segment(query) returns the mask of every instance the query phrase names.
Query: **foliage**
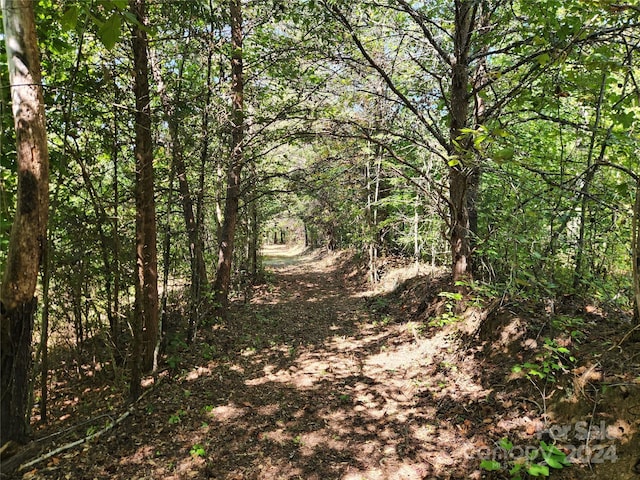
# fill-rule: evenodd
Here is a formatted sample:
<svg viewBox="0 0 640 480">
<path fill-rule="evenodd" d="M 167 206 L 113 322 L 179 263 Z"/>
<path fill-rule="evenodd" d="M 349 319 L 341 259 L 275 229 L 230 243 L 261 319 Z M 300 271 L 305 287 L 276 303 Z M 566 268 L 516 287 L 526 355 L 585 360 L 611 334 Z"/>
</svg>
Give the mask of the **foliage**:
<svg viewBox="0 0 640 480">
<path fill-rule="evenodd" d="M 577 360 L 571 353 L 569 349 L 558 345 L 557 341 L 549 338 L 545 338 L 542 352 L 536 357 L 536 361 L 526 362 L 512 367 L 512 372 L 517 373 L 524 372 L 527 378 L 533 378 L 555 382 L 559 374 L 568 372 L 569 363 L 573 363 Z"/>
<path fill-rule="evenodd" d="M 549 467 L 556 469 L 561 469 L 570 465 L 565 454 L 553 445 L 540 440 L 539 447 L 530 450 L 527 455 L 516 458 L 512 458 L 512 452 L 514 452 L 514 444 L 507 438 L 503 438 L 498 443 L 508 459 L 507 462 L 501 463 L 496 460 L 486 459 L 481 461 L 480 467 L 487 471 L 507 471 L 512 480 L 522 480 L 522 475 L 527 474 L 533 477 L 537 477 L 542 476 L 546 477 L 550 476 L 550 472 Z"/>
<path fill-rule="evenodd" d="M 203 445 L 199 444 L 196 444 L 191 447 L 190 451 L 190 455 L 197 457 L 206 457 L 206 451 Z"/>
<path fill-rule="evenodd" d="M 456 304 L 460 302 L 463 298 L 462 294 L 458 292 L 445 292 L 447 291 L 438 293 L 437 295 L 446 299 L 445 306 L 445 311 L 437 316 L 437 317 L 429 321 L 429 325 L 441 327 L 460 321 L 461 317 L 456 313 Z"/>
<path fill-rule="evenodd" d="M 569 294 L 626 309 L 632 304 L 632 270 L 629 256 L 633 208 L 638 182 L 638 99 L 637 10 L 605 1 L 484 2 L 480 26 L 470 44 L 468 123 L 451 139 L 451 81 L 455 14 L 451 2 L 361 2 L 296 0 L 291 2 L 243 2 L 248 32 L 245 43 L 247 136 L 242 150 L 246 160 L 232 283 L 246 302 L 255 282 L 270 275 L 251 263 L 250 249 L 284 238 L 310 247 L 355 248 L 368 262 L 372 280 L 383 272 L 385 256 L 399 255 L 450 267 L 452 214 L 449 179 L 454 167 L 480 171 L 478 198 L 470 199 L 478 215 L 472 242 L 473 281 L 468 285 L 474 294 L 513 299 L 556 299 Z M 50 328 L 55 341 L 79 345 L 91 338 L 107 338 L 108 357 L 119 363 L 131 356 L 134 270 L 136 265 L 133 136 L 135 124 L 127 34 L 136 21 L 126 0 L 66 1 L 38 0 L 36 9 L 44 78 L 51 165 L 50 266 Z M 225 1 L 149 2 L 147 32 L 153 40 L 149 58 L 158 77 L 151 79 L 158 235 L 165 254 L 157 268 L 167 277 L 164 313 L 175 311 L 180 315 L 166 315 L 165 362 L 176 369 L 191 345 L 176 337 L 181 319 L 201 315 L 199 328 L 210 330 L 224 324 L 212 311 L 211 292 L 202 292 L 199 303 L 188 309 L 192 265 L 176 166 L 178 156 L 184 161 L 184 180 L 190 189 L 208 272 L 215 270 L 230 147 L 230 35 Z M 8 73 L 0 69 L 0 270 L 3 265 L 18 192 Z M 574 361 L 571 351 L 548 338 L 537 358 L 514 368 L 534 380 L 552 381 Z M 440 326 L 456 321 L 457 293 L 442 292 L 446 311 L 431 323 Z M 582 328 L 577 318 L 555 316 L 551 325 L 580 341 Z M 206 361 L 217 357 L 220 348 L 212 343 L 197 350 Z M 158 79 L 162 79 L 170 105 L 165 113 Z M 462 153 L 470 158 L 451 156 L 451 144 Z M 371 308 L 383 312 L 382 299 Z M 0 51 L 0 66 L 8 60 Z"/>
<path fill-rule="evenodd" d="M 180 409 L 173 414 L 169 417 L 168 422 L 169 424 L 174 425 L 182 422 L 182 418 L 188 413 L 184 410 Z"/>
</svg>

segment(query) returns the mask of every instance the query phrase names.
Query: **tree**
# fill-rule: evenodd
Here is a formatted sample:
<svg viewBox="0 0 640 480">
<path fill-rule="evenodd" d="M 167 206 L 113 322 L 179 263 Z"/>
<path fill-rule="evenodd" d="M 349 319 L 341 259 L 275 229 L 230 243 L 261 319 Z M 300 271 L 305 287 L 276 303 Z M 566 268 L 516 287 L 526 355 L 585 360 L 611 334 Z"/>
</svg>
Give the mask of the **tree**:
<svg viewBox="0 0 640 480">
<path fill-rule="evenodd" d="M 243 44 L 242 8 L 240 0 L 230 0 L 231 47 L 232 93 L 231 120 L 231 149 L 230 161 L 227 174 L 227 193 L 225 201 L 224 218 L 220 238 L 218 252 L 218 261 L 214 289 L 216 301 L 224 308 L 227 304 L 231 274 L 234 241 L 241 193 L 241 174 L 244 164 L 243 152 L 245 123 L 244 116 Z"/>
<path fill-rule="evenodd" d="M 145 24 L 146 7 L 145 0 L 130 0 L 130 8 L 138 21 L 132 26 L 132 44 L 134 64 L 134 93 L 136 102 L 135 121 L 135 143 L 136 177 L 135 188 L 136 210 L 136 265 L 134 337 L 134 347 L 132 355 L 132 364 L 131 397 L 135 399 L 140 395 L 140 379 L 141 371 L 149 371 L 155 368 L 156 354 L 159 332 L 159 312 L 156 231 L 156 221 L 154 191 L 153 151 L 148 58 L 147 49 L 148 45 Z"/>
<path fill-rule="evenodd" d="M 178 80 L 174 102 L 170 98 L 157 60 L 153 60 L 154 65 L 153 70 L 161 102 L 163 107 L 165 120 L 168 126 L 172 160 L 172 167 L 178 178 L 179 190 L 186 230 L 188 238 L 191 273 L 192 293 L 192 317 L 196 317 L 197 311 L 196 305 L 200 302 L 200 296 L 208 294 L 209 286 L 204 256 L 204 247 L 194 212 L 194 204 L 187 176 L 187 169 L 184 158 L 184 150 L 179 133 L 179 118 L 176 111 L 175 105 L 181 101 L 180 95 L 182 91 L 184 60 L 184 55 L 179 67 Z M 197 323 L 196 318 L 190 318 L 190 331 L 188 336 L 191 340 L 195 334 Z M 153 59 L 155 53 L 151 49 L 150 54 Z M 168 265 L 165 265 L 165 271 L 167 271 Z"/>
<path fill-rule="evenodd" d="M 469 113 L 473 97 L 469 94 L 470 86 L 472 37 L 475 31 L 479 6 L 478 2 L 466 0 L 455 0 L 454 5 L 455 15 L 454 19 L 455 29 L 453 35 L 453 56 L 451 66 L 449 101 L 449 140 L 448 151 L 450 160 L 449 179 L 450 234 L 453 277 L 454 281 L 465 279 L 471 272 L 471 238 L 477 234 L 477 226 L 472 219 L 477 217 L 474 212 L 479 183 L 479 166 L 475 164 L 472 138 L 463 133 L 470 127 Z"/>
<path fill-rule="evenodd" d="M 321 2 L 350 37 L 357 53 L 341 52 L 342 62 L 376 73 L 386 83 L 389 93 L 384 99 L 413 116 L 415 125 L 414 142 L 443 161 L 448 173 L 447 195 L 442 198 L 449 208 L 446 218 L 454 281 L 471 275 L 478 236 L 478 211 L 483 208 L 481 197 L 481 178 L 487 158 L 486 146 L 504 133 L 503 115 L 507 106 L 515 101 L 564 58 L 578 46 L 599 38 L 598 23 L 584 21 L 576 12 L 580 11 L 578 3 L 567 7 L 553 1 L 544 9 L 517 2 L 509 5 L 487 1 L 453 0 L 449 2 L 409 2 L 404 0 L 373 3 Z M 377 38 L 385 38 L 383 56 L 376 51 Z M 396 137 L 408 136 L 406 131 L 394 131 Z M 510 160 L 507 152 L 502 152 L 501 161 Z M 517 22 L 513 21 L 514 11 L 519 16 Z M 610 34 L 611 30 L 601 27 L 602 32 Z"/>
<path fill-rule="evenodd" d="M 35 26 L 34 2 L 30 0 L 2 0 L 2 13 L 11 89 L 12 105 L 17 148 L 18 191 L 16 212 L 11 231 L 8 256 L 0 290 L 0 445 L 10 440 L 24 442 L 28 434 L 28 399 L 31 359 L 31 346 L 34 316 L 37 303 L 34 294 L 43 253 L 46 243 L 46 228 L 48 216 L 48 184 L 49 172 L 44 100 L 41 82 L 41 70 Z"/>
</svg>

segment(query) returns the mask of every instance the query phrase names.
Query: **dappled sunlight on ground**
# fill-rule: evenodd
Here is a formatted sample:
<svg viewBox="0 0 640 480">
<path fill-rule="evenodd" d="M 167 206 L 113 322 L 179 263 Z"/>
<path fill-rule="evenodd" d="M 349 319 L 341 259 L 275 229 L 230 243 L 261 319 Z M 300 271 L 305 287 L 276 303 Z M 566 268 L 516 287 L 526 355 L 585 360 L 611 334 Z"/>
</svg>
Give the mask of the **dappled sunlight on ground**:
<svg viewBox="0 0 640 480">
<path fill-rule="evenodd" d="M 263 294 L 270 300 L 256 296 L 254 305 L 278 305 L 277 318 L 271 318 L 275 311 L 261 310 L 257 319 L 261 327 L 276 328 L 268 333 L 248 322 L 229 329 L 242 337 L 244 324 L 269 347 L 253 349 L 245 361 L 243 386 L 232 392 L 234 400 L 211 409 L 215 431 L 226 437 L 225 448 L 212 454 L 214 462 L 229 462 L 228 456 L 256 457 L 245 469 L 243 478 L 368 478 L 404 479 L 437 477 L 446 478 L 480 447 L 476 438 L 467 438 L 463 419 L 437 420 L 439 403 L 455 402 L 463 406 L 480 402 L 489 393 L 473 377 L 475 367 L 471 365 L 468 372 L 458 372 L 453 380 L 448 374 L 451 343 L 444 331 L 424 339 L 403 323 L 382 329 L 375 326 L 361 303 L 354 303 L 345 287 L 343 295 L 336 295 L 335 279 L 326 279 L 324 259 L 316 270 L 298 266 L 280 267 L 278 288 Z M 443 445 L 457 445 L 456 451 L 443 451 Z M 278 463 L 272 454 L 275 447 L 281 459 Z M 323 274 L 324 282 L 308 280 Z M 290 335 L 292 328 L 307 335 Z M 301 295 L 291 297 L 292 285 Z M 240 437 L 230 436 L 226 429 L 237 432 Z M 241 409 L 237 403 L 241 398 L 247 401 Z M 277 325 L 288 325 L 278 332 Z M 434 367 L 434 359 L 443 359 Z M 239 370 L 238 366 L 230 366 L 229 370 Z"/>
<path fill-rule="evenodd" d="M 463 347 L 461 333 L 455 326 L 433 327 L 389 306 L 390 301 L 374 292 L 359 296 L 362 285 L 349 282 L 336 266 L 341 257 L 317 252 L 299 256 L 279 246 L 268 247 L 274 257 L 272 282 L 255 288 L 249 304 L 236 304 L 226 323 L 201 329 L 198 341 L 173 353 L 174 366 L 148 381 L 151 394 L 140 402 L 130 422 L 83 449 L 78 457 L 65 457 L 30 473 L 26 478 L 200 479 L 249 480 L 410 480 L 502 478 L 480 471 L 480 462 L 496 450 L 496 443 L 505 436 L 534 446 L 543 428 L 541 401 L 528 398 L 505 387 L 517 381 L 491 362 L 491 357 Z M 513 314 L 495 336 L 495 354 L 509 356 L 514 339 L 520 343 L 525 321 Z M 638 426 L 615 418 L 608 425 L 619 444 L 632 449 L 631 438 Z M 83 399 L 73 395 L 65 399 L 67 409 L 75 409 Z M 620 403 L 619 409 L 630 408 L 628 403 Z M 105 458 L 115 459 L 106 465 Z"/>
</svg>

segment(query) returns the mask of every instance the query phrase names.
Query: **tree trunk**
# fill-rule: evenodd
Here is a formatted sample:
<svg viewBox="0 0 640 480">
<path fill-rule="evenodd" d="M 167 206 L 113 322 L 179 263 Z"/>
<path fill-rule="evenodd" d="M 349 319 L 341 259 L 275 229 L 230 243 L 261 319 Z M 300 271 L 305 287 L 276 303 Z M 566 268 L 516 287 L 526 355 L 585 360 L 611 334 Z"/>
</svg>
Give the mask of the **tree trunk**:
<svg viewBox="0 0 640 480">
<path fill-rule="evenodd" d="M 113 322 L 110 326 L 111 338 L 112 343 L 115 350 L 115 357 L 119 362 L 124 358 L 121 347 L 120 334 L 120 305 L 119 301 L 120 291 L 120 249 L 119 226 L 119 193 L 118 170 L 118 153 L 119 149 L 118 136 L 118 115 L 116 105 L 117 94 L 114 95 L 112 145 L 111 154 L 113 166 L 113 218 L 112 222 L 113 250 L 113 261 L 112 265 L 113 277 L 113 313 L 112 318 Z M 114 92 L 117 87 L 114 80 Z"/>
<path fill-rule="evenodd" d="M 204 293 L 208 288 L 208 281 L 203 252 L 204 248 L 198 234 L 198 227 L 195 215 L 192 197 L 187 178 L 187 172 L 184 160 L 183 149 L 179 134 L 179 126 L 174 107 L 168 94 L 163 80 L 157 60 L 155 60 L 154 74 L 164 112 L 164 116 L 167 123 L 170 137 L 173 166 L 178 179 L 180 197 L 188 239 L 192 273 L 192 283 L 197 285 L 198 291 Z M 179 104 L 181 88 L 177 88 L 174 103 Z M 178 81 L 182 81 L 183 62 L 180 63 Z"/>
<path fill-rule="evenodd" d="M 175 172 L 178 178 L 180 197 L 189 246 L 191 277 L 191 300 L 187 340 L 192 341 L 195 337 L 200 315 L 199 310 L 202 294 L 208 293 L 209 285 L 204 257 L 204 247 L 201 234 L 199 235 L 200 227 L 194 213 L 194 205 L 187 177 L 187 171 L 184 159 L 183 148 L 179 133 L 179 125 L 174 105 L 179 104 L 181 91 L 180 83 L 176 91 L 173 103 L 168 94 L 160 69 L 159 63 L 155 57 L 154 51 L 150 49 L 150 56 L 154 66 L 153 71 L 169 132 L 170 148 L 172 156 L 172 179 Z M 164 329 L 167 295 L 166 289 L 163 289 L 162 308 L 162 321 Z M 165 259 L 169 256 L 170 228 L 167 227 L 165 251 Z M 184 56 L 179 66 L 178 81 L 182 83 L 182 76 L 184 65 Z M 168 265 L 165 265 L 163 280 L 165 286 L 168 279 Z M 171 207 L 171 202 L 169 202 L 169 212 Z"/>
<path fill-rule="evenodd" d="M 6 264 L 0 294 L 0 445 L 10 440 L 24 442 L 27 438 L 29 429 L 28 414 L 28 397 L 31 362 L 31 346 L 34 316 L 37 302 L 34 296 L 38 275 L 46 240 L 46 228 L 48 216 L 48 179 L 49 175 L 46 127 L 39 55 L 35 27 L 33 0 L 2 0 L 1 3 L 10 80 L 14 123 L 16 133 L 18 186 L 16 213 L 12 227 Z"/>
<path fill-rule="evenodd" d="M 162 291 L 160 311 L 160 336 L 164 339 L 168 329 L 168 308 L 167 310 L 169 291 L 169 281 L 171 257 L 172 233 L 171 224 L 175 174 L 175 163 L 171 164 L 167 202 L 166 217 L 162 253 L 163 257 L 162 287 Z M 189 331 L 187 335 L 187 340 L 191 339 L 191 334 L 192 328 L 195 324 L 195 316 L 189 315 Z M 191 302 L 195 301 L 192 297 Z M 193 268 L 193 261 L 191 265 Z"/>
<path fill-rule="evenodd" d="M 476 14 L 475 2 L 467 0 L 456 0 L 455 7 L 454 59 L 452 66 L 450 97 L 450 142 L 449 151 L 451 166 L 449 170 L 450 234 L 450 243 L 452 259 L 452 271 L 454 281 L 465 280 L 471 275 L 471 219 L 469 206 L 474 206 L 479 182 L 474 181 L 478 173 L 475 165 L 471 141 L 463 133 L 463 129 L 468 128 L 470 102 L 469 85 L 469 50 Z"/>
<path fill-rule="evenodd" d="M 43 301 L 43 307 L 41 323 L 40 342 L 41 359 L 40 372 L 40 388 L 41 388 L 39 409 L 40 411 L 40 422 L 46 425 L 48 418 L 48 381 L 49 359 L 48 343 L 49 337 L 49 324 L 50 302 L 49 288 L 50 284 L 52 264 L 52 250 L 53 242 L 48 238 L 44 246 L 42 263 L 43 263 L 42 281 Z"/>
<path fill-rule="evenodd" d="M 250 218 L 249 227 L 249 247 L 248 249 L 249 271 L 252 282 L 257 281 L 259 266 L 259 259 L 258 252 L 260 244 L 260 229 L 258 211 L 257 205 L 255 200 L 252 200 L 249 206 L 249 214 Z"/>
<path fill-rule="evenodd" d="M 232 71 L 231 154 L 231 159 L 227 177 L 227 193 L 225 201 L 224 217 L 219 244 L 217 272 L 214 288 L 216 300 L 223 309 L 227 307 L 232 263 L 234 238 L 238 214 L 240 191 L 241 173 L 243 165 L 244 117 L 243 101 L 244 97 L 243 66 L 243 40 L 241 0 L 230 0 L 230 11 L 232 42 L 232 52 L 231 63 Z"/>
<path fill-rule="evenodd" d="M 575 266 L 573 280 L 573 288 L 578 290 L 584 273 L 584 261 L 585 235 L 588 212 L 588 199 L 590 186 L 595 174 L 596 169 L 592 168 L 594 153 L 596 145 L 597 137 L 600 126 L 605 89 L 608 76 L 605 74 L 602 78 L 599 94 L 598 101 L 596 105 L 596 114 L 592 131 L 586 165 L 587 173 L 580 192 L 581 199 L 579 231 L 576 247 L 576 251 Z M 598 160 L 601 160 L 604 156 L 606 148 L 606 138 L 601 148 L 601 152 Z"/>
<path fill-rule="evenodd" d="M 196 202 L 196 232 L 195 245 L 200 246 L 201 252 L 204 253 L 204 227 L 205 215 L 204 206 L 205 184 L 206 172 L 209 161 L 209 146 L 210 140 L 209 117 L 209 112 L 212 93 L 212 59 L 213 53 L 212 40 L 208 44 L 206 78 L 206 91 L 202 111 L 202 133 L 200 157 L 200 161 Z M 197 330 L 202 303 L 202 294 L 206 293 L 206 309 L 209 307 L 211 287 L 207 278 L 206 285 L 207 291 L 205 292 L 200 288 L 201 282 L 192 282 L 192 297 L 188 338 L 194 340 Z M 212 15 L 214 8 L 211 0 L 209 2 L 209 11 Z M 211 26 L 210 36 L 213 37 L 213 26 Z M 216 240 L 218 230 L 216 221 Z M 203 271 L 206 272 L 206 267 L 202 266 Z"/>
<path fill-rule="evenodd" d="M 373 178 L 372 171 L 372 164 L 371 159 L 368 159 L 365 167 L 365 176 L 367 195 L 366 211 L 368 246 L 368 259 L 369 281 L 373 286 L 379 282 L 378 265 L 378 260 L 380 248 L 380 234 L 378 226 L 378 204 L 380 187 L 381 153 L 379 148 L 376 144 L 375 151 L 375 178 Z"/>
<path fill-rule="evenodd" d="M 636 178 L 636 190 L 632 222 L 632 263 L 633 285 L 635 310 L 634 315 L 636 324 L 640 325 L 640 181 Z"/>
<path fill-rule="evenodd" d="M 131 397 L 136 399 L 140 392 L 139 377 L 141 372 L 154 370 L 155 366 L 155 356 L 159 334 L 157 272 L 156 220 L 155 214 L 152 132 L 149 86 L 149 71 L 147 53 L 147 33 L 141 26 L 135 25 L 132 29 L 132 44 L 134 64 L 134 91 L 136 103 L 135 122 L 135 142 L 136 176 L 135 194 L 136 202 L 136 248 L 137 268 L 135 314 L 135 335 L 139 337 L 134 343 L 138 343 L 134 350 L 132 358 L 132 374 Z M 145 25 L 145 0 L 130 0 L 130 6 L 140 25 Z"/>
</svg>

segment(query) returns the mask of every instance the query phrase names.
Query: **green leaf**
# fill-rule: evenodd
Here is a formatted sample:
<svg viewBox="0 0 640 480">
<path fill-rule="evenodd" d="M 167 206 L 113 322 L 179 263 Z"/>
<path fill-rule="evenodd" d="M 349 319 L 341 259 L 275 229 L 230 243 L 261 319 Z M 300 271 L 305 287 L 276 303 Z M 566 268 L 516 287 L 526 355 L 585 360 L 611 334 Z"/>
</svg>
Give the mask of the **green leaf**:
<svg viewBox="0 0 640 480">
<path fill-rule="evenodd" d="M 99 37 L 105 47 L 109 50 L 113 49 L 119 39 L 121 32 L 121 25 L 122 21 L 121 17 L 119 13 L 114 13 L 100 28 L 98 32 Z"/>
<path fill-rule="evenodd" d="M 141 25 L 136 16 L 136 15 L 131 12 L 127 11 L 128 12 L 123 12 L 123 14 L 125 18 L 131 25 L 138 26 L 140 27 Z"/>
<path fill-rule="evenodd" d="M 551 59 L 550 55 L 548 53 L 544 53 L 536 57 L 536 61 L 542 66 L 543 66 L 549 63 Z"/>
<path fill-rule="evenodd" d="M 500 448 L 501 447 L 506 450 L 509 451 L 513 448 L 513 444 L 507 437 L 503 438 L 499 441 Z"/>
<path fill-rule="evenodd" d="M 549 476 L 549 469 L 546 465 L 536 464 L 532 464 L 534 465 L 530 465 L 527 469 L 528 473 L 532 476 Z"/>
<path fill-rule="evenodd" d="M 501 469 L 501 464 L 498 462 L 494 460 L 482 460 L 480 464 L 481 468 L 487 471 L 496 471 Z"/>
<path fill-rule="evenodd" d="M 116 9 L 120 10 L 118 11 L 123 11 L 127 9 L 128 5 L 128 0 L 112 0 L 112 3 Z"/>
<path fill-rule="evenodd" d="M 564 466 L 563 462 L 559 461 L 555 456 L 545 456 L 545 460 L 549 466 L 555 469 L 562 469 Z"/>
<path fill-rule="evenodd" d="M 626 183 L 621 183 L 617 185 L 614 187 L 618 194 L 624 197 L 628 197 L 629 195 L 629 185 L 625 182 Z"/>
<path fill-rule="evenodd" d="M 76 28 L 79 15 L 79 11 L 78 7 L 74 5 L 69 8 L 64 14 L 60 21 L 61 27 L 62 25 L 63 30 L 73 30 Z"/>
<path fill-rule="evenodd" d="M 555 469 L 561 469 L 568 464 L 566 459 L 566 455 L 561 451 L 554 445 L 547 445 L 545 442 L 541 441 L 542 451 L 542 455 L 547 464 L 551 467 Z"/>
<path fill-rule="evenodd" d="M 537 369 L 533 368 L 529 370 L 528 374 L 530 375 L 537 376 L 542 379 L 544 379 L 546 376 L 547 375 L 543 372 L 541 372 Z"/>
<path fill-rule="evenodd" d="M 493 136 L 504 138 L 508 136 L 509 135 L 507 131 L 501 128 L 496 128 L 491 131 L 491 132 Z"/>
<path fill-rule="evenodd" d="M 453 300 L 460 301 L 462 300 L 463 296 L 461 293 L 457 292 L 442 292 L 438 293 L 438 297 L 439 296 Z"/>
<path fill-rule="evenodd" d="M 522 478 L 518 475 L 515 474 L 517 474 L 521 471 L 524 465 L 523 463 L 515 463 L 513 467 L 508 473 L 512 476 L 512 480 L 514 480 L 517 478 Z"/>
<path fill-rule="evenodd" d="M 204 448 L 201 444 L 194 444 L 190 450 L 190 454 L 193 456 L 201 457 L 205 457 L 206 456 L 206 452 Z"/>
<path fill-rule="evenodd" d="M 626 112 L 617 114 L 613 116 L 614 121 L 618 124 L 624 129 L 629 129 L 632 125 L 635 119 L 634 112 Z"/>
<path fill-rule="evenodd" d="M 499 162 L 509 161 L 513 159 L 514 155 L 514 148 L 512 147 L 509 147 L 502 149 L 493 154 L 493 159 L 498 162 L 501 163 Z"/>
</svg>

